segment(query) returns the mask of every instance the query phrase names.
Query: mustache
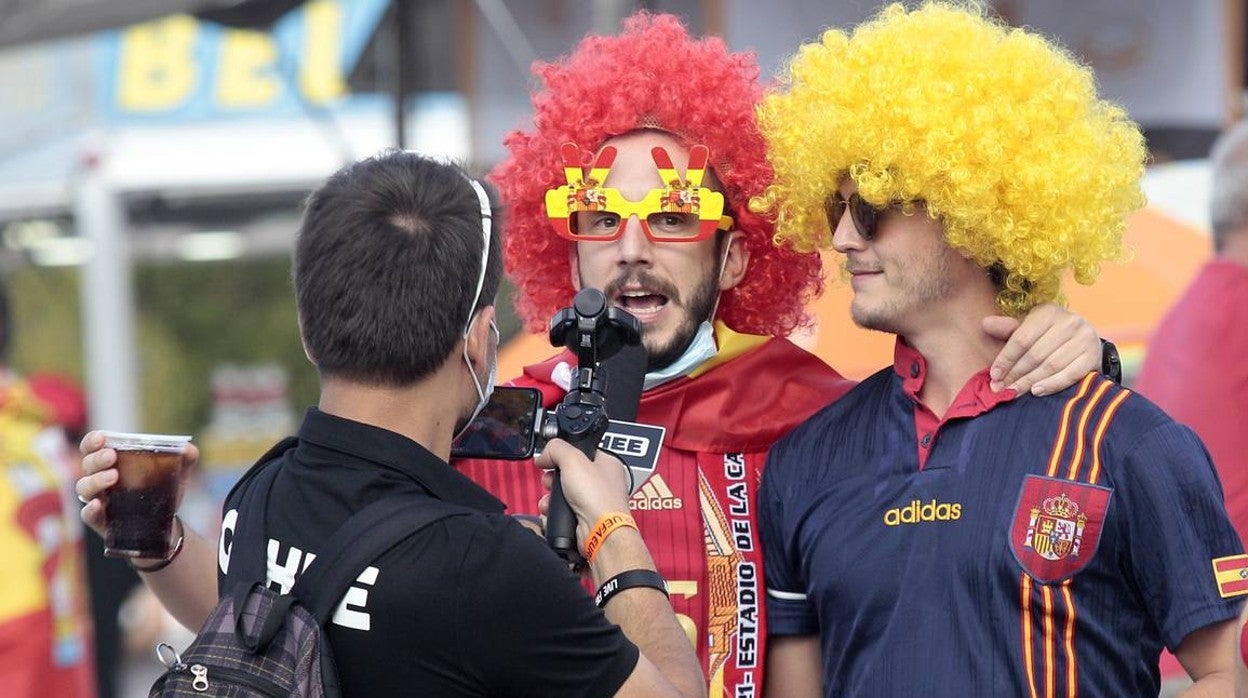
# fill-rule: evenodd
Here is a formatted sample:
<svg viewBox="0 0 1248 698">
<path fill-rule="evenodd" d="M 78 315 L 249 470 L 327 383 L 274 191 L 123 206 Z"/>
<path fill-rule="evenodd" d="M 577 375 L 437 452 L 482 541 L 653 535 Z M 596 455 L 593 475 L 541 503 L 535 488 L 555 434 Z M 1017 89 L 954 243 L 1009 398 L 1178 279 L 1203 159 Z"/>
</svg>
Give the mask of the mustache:
<svg viewBox="0 0 1248 698">
<path fill-rule="evenodd" d="M 645 271 L 634 271 L 620 276 L 608 283 L 603 290 L 604 294 L 610 299 L 619 295 L 625 287 L 638 287 L 643 288 L 653 293 L 662 295 L 667 297 L 669 302 L 680 303 L 679 291 L 674 285 L 660 279 Z"/>
<path fill-rule="evenodd" d="M 848 277 L 849 275 L 857 273 L 870 273 L 883 271 L 877 265 L 870 265 L 852 261 L 846 260 L 841 265 L 842 276 Z"/>
</svg>

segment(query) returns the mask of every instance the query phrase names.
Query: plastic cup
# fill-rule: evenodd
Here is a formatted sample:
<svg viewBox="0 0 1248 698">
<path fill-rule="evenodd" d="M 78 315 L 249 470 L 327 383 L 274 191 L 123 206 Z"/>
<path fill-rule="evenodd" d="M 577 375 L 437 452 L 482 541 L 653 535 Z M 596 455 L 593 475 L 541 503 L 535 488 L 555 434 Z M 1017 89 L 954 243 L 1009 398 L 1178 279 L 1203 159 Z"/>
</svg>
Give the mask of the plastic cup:
<svg viewBox="0 0 1248 698">
<path fill-rule="evenodd" d="M 130 558 L 166 558 L 170 552 L 170 536 L 177 503 L 182 467 L 182 453 L 191 436 L 104 432 L 105 447 L 115 449 L 117 454 L 116 466 L 119 476 L 118 483 L 102 494 L 105 519 L 105 555 L 109 557 Z"/>
</svg>

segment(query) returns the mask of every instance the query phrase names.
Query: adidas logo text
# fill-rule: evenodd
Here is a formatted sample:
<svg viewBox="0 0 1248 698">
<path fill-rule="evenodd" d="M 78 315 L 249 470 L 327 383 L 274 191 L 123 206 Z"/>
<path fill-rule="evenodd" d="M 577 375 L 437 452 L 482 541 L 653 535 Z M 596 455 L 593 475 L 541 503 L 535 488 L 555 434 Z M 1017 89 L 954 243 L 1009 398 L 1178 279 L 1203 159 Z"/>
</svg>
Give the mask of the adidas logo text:
<svg viewBox="0 0 1248 698">
<path fill-rule="evenodd" d="M 954 521 L 960 519 L 963 506 L 959 503 L 941 503 L 933 499 L 924 504 L 919 500 L 914 500 L 906 506 L 889 509 L 884 514 L 884 523 L 889 526 L 896 526 L 904 524 L 915 524 L 929 522 Z"/>
<path fill-rule="evenodd" d="M 675 496 L 661 476 L 656 473 L 629 499 L 629 510 L 678 510 L 683 508 L 683 500 Z"/>
</svg>

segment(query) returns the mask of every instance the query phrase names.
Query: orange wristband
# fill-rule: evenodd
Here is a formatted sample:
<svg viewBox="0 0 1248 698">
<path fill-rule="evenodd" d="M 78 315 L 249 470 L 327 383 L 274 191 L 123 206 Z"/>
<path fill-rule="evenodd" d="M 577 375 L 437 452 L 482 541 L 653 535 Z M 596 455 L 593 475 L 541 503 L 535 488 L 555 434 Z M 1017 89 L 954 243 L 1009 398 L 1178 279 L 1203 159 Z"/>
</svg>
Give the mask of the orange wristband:
<svg viewBox="0 0 1248 698">
<path fill-rule="evenodd" d="M 630 514 L 614 512 L 603 515 L 597 522 L 586 540 L 585 549 L 585 558 L 587 562 L 592 562 L 598 550 L 609 535 L 621 527 L 630 527 L 637 531 L 637 526 Z"/>
</svg>

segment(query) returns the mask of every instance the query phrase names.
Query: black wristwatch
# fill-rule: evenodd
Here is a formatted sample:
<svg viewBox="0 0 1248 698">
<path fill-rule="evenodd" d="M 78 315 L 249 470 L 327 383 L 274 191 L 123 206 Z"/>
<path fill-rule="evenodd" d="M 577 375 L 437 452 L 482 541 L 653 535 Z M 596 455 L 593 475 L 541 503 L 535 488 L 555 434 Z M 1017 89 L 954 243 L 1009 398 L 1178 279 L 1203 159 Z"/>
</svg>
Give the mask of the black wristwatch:
<svg viewBox="0 0 1248 698">
<path fill-rule="evenodd" d="M 1113 342 L 1105 339 L 1101 339 L 1102 351 L 1102 356 L 1101 373 L 1108 377 L 1116 383 L 1121 385 L 1123 377 L 1122 367 L 1119 352 Z"/>
</svg>

